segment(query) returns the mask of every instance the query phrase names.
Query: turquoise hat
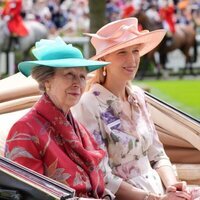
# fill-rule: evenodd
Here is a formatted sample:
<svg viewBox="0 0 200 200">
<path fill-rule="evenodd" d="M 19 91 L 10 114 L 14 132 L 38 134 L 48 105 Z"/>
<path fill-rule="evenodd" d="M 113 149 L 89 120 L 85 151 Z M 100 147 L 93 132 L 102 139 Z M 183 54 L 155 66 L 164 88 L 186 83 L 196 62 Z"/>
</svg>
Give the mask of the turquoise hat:
<svg viewBox="0 0 200 200">
<path fill-rule="evenodd" d="M 97 61 L 90 60 L 86 59 L 84 59 L 82 54 L 80 50 L 79 49 L 74 47 L 70 44 L 66 44 L 62 39 L 61 37 L 57 37 L 53 40 L 47 39 L 43 39 L 38 42 L 35 43 L 35 47 L 32 51 L 33 55 L 35 56 L 37 60 L 31 61 L 25 61 L 18 64 L 18 68 L 21 73 L 28 77 L 31 73 L 33 67 L 42 66 L 47 66 L 56 68 L 77 67 L 86 67 L 88 71 L 89 72 L 93 71 L 102 67 L 109 64 L 109 62 Z"/>
</svg>

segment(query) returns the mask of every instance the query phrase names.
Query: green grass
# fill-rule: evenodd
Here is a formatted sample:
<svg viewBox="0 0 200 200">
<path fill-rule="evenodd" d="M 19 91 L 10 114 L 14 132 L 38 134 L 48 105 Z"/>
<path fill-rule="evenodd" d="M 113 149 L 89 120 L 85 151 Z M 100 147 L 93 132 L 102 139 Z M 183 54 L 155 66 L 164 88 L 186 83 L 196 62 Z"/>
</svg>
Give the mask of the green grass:
<svg viewBox="0 0 200 200">
<path fill-rule="evenodd" d="M 200 119 L 200 80 L 158 80 L 148 81 L 144 80 L 146 81 L 135 81 L 134 84 L 141 86 L 145 86 L 150 87 L 150 93 L 154 95 L 164 101 L 181 110 L 198 119 Z"/>
</svg>

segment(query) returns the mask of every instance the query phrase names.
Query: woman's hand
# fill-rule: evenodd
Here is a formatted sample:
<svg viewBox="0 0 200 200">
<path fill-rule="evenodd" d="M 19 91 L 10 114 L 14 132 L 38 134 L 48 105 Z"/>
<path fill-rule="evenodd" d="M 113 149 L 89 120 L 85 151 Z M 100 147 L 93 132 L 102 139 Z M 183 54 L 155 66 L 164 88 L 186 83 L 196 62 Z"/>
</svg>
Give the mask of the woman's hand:
<svg viewBox="0 0 200 200">
<path fill-rule="evenodd" d="M 180 191 L 188 192 L 187 189 L 187 183 L 185 181 L 182 181 L 178 182 L 172 185 L 167 187 L 166 192 L 167 193 L 171 192 Z"/>
<path fill-rule="evenodd" d="M 174 190 L 176 191 L 169 192 L 163 195 L 159 196 L 152 193 L 151 193 L 145 198 L 148 200 L 191 200 L 191 195 L 188 193 L 184 191 L 178 191 Z"/>
<path fill-rule="evenodd" d="M 182 191 L 176 191 L 174 192 L 169 192 L 161 197 L 160 200 L 184 200 L 182 199 L 187 200 L 191 200 L 191 195 L 186 192 Z"/>
</svg>

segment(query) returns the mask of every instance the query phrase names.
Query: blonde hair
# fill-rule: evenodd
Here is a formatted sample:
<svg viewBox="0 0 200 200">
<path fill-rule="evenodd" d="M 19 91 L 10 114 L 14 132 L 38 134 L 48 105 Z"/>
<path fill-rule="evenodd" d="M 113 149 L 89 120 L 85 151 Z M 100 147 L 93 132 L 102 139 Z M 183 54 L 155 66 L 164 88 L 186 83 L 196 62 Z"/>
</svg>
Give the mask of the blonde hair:
<svg viewBox="0 0 200 200">
<path fill-rule="evenodd" d="M 93 84 L 97 83 L 101 85 L 103 85 L 104 84 L 106 80 L 106 76 L 103 76 L 103 72 L 104 68 L 103 67 L 90 74 L 88 79 L 87 82 L 85 91 L 89 91 Z M 133 85 L 132 84 L 131 81 L 128 81 L 127 84 L 129 86 Z"/>
<path fill-rule="evenodd" d="M 91 88 L 93 84 L 98 83 L 102 85 L 104 84 L 106 80 L 106 76 L 103 76 L 103 72 L 104 68 L 103 67 L 90 74 L 89 75 L 90 77 L 88 78 L 85 91 L 91 90 L 89 89 Z"/>
</svg>

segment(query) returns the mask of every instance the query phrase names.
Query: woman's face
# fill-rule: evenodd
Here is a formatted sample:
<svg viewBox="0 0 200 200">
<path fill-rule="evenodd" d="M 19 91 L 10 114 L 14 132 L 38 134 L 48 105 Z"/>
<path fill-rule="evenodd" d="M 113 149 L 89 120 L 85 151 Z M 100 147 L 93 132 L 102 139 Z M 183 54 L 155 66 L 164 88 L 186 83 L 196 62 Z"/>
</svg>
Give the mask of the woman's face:
<svg viewBox="0 0 200 200">
<path fill-rule="evenodd" d="M 71 107 L 77 104 L 81 96 L 84 91 L 86 84 L 86 79 L 87 73 L 86 68 L 82 68 L 79 67 L 75 68 L 60 68 L 56 69 L 54 76 L 45 82 L 45 85 L 47 89 L 46 91 L 51 100 L 53 101 L 55 105 L 65 113 L 67 113 Z"/>
<path fill-rule="evenodd" d="M 112 53 L 105 56 L 104 55 L 104 60 L 112 63 L 107 66 L 107 78 L 112 77 L 112 79 L 119 80 L 119 79 L 122 80 L 126 81 L 131 80 L 134 78 L 139 66 L 140 59 L 139 52 L 139 47 L 138 45 L 136 46 L 137 45 L 125 48 L 124 48 Z"/>
</svg>

